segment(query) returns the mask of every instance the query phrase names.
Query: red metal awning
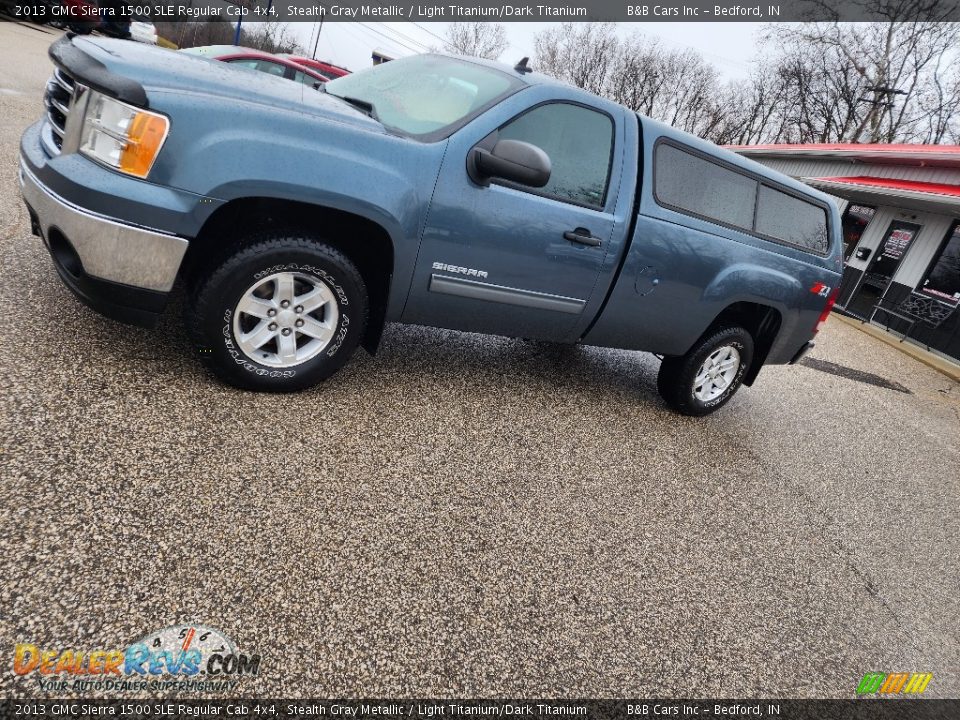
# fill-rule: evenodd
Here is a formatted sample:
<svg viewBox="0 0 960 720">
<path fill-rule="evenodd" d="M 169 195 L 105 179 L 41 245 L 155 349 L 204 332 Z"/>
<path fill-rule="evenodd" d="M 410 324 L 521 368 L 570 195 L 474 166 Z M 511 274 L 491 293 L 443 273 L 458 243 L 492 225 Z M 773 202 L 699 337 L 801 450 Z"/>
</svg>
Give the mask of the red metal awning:
<svg viewBox="0 0 960 720">
<path fill-rule="evenodd" d="M 868 192 L 872 190 L 891 195 L 903 194 L 906 198 L 916 194 L 941 196 L 945 199 L 950 198 L 960 199 L 960 185 L 924 182 L 891 178 L 882 178 L 867 176 L 802 178 L 803 182 L 821 187 L 847 187 Z"/>
<path fill-rule="evenodd" d="M 835 143 L 790 144 L 731 145 L 725 146 L 734 151 L 769 151 L 788 153 L 800 151 L 807 152 L 869 152 L 881 154 L 960 154 L 960 145 L 910 144 Z"/>
<path fill-rule="evenodd" d="M 833 159 L 843 159 L 868 163 L 893 164 L 904 164 L 920 167 L 932 166 L 947 167 L 960 167 L 960 146 L 954 145 L 825 143 L 827 144 L 781 144 L 725 146 L 729 149 L 745 156 L 754 158 L 765 157 L 784 159 L 790 158 Z"/>
</svg>

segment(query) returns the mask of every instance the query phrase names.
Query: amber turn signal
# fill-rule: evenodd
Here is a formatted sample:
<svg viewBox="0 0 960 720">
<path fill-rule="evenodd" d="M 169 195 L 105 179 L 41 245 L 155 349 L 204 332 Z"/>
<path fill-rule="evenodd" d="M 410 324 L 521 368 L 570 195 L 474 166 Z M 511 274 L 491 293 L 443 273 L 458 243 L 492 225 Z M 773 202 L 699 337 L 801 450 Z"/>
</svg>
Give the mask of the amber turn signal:
<svg viewBox="0 0 960 720">
<path fill-rule="evenodd" d="M 130 124 L 127 134 L 128 139 L 121 154 L 119 170 L 142 178 L 147 176 L 167 134 L 168 121 L 164 116 L 143 112 L 137 112 Z"/>
</svg>

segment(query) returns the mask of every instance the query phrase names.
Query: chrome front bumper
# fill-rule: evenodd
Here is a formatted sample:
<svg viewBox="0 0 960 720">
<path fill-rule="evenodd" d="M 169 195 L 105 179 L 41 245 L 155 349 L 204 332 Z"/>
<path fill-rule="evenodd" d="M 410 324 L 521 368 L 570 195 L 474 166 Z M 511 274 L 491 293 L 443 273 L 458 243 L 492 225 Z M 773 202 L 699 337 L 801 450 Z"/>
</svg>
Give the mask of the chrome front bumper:
<svg viewBox="0 0 960 720">
<path fill-rule="evenodd" d="M 58 196 L 38 181 L 21 158 L 19 173 L 21 192 L 24 199 L 35 215 L 44 240 L 49 244 L 51 231 L 57 231 L 72 247 L 79 258 L 85 274 L 93 278 L 159 292 L 170 292 L 190 242 L 177 236 L 118 222 L 113 219 L 87 211 Z"/>
</svg>

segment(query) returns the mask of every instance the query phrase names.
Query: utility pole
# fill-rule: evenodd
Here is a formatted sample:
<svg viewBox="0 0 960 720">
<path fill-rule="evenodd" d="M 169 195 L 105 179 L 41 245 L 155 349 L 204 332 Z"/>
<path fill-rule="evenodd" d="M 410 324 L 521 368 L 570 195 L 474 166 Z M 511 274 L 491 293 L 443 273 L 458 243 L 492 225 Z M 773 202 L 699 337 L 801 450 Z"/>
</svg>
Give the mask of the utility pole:
<svg viewBox="0 0 960 720">
<path fill-rule="evenodd" d="M 183 42 L 184 35 L 186 28 L 186 23 L 181 23 L 181 27 L 179 36 L 177 42 L 178 47 L 183 47 Z M 188 7 L 192 9 L 193 5 L 193 0 L 189 0 L 189 4 Z"/>
<path fill-rule="evenodd" d="M 313 50 L 312 57 L 315 61 L 319 43 L 320 35 L 322 31 L 322 28 L 325 15 L 325 6 L 320 4 L 322 11 L 321 17 L 318 28 L 315 43 Z"/>
<path fill-rule="evenodd" d="M 241 37 L 241 33 L 242 15 L 238 15 L 236 30 L 234 40 L 234 46 L 238 46 L 240 42 Z M 243 7 L 238 2 L 238 7 Z"/>
</svg>

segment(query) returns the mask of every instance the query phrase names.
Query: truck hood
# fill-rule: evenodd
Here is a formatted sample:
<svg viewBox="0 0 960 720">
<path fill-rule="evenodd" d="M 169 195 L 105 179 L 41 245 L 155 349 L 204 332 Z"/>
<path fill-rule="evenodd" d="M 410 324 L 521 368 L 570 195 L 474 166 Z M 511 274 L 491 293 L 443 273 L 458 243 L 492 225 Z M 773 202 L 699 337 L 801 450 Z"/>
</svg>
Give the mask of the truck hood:
<svg viewBox="0 0 960 720">
<path fill-rule="evenodd" d="M 354 124 L 372 132 L 386 132 L 381 124 L 347 103 L 303 84 L 244 68 L 232 67 L 228 64 L 208 58 L 118 39 L 65 36 L 50 47 L 50 55 L 53 60 L 86 83 L 134 104 L 147 105 L 155 92 L 191 92 L 299 112 L 333 121 Z"/>
</svg>

